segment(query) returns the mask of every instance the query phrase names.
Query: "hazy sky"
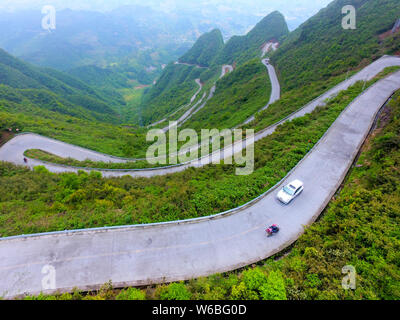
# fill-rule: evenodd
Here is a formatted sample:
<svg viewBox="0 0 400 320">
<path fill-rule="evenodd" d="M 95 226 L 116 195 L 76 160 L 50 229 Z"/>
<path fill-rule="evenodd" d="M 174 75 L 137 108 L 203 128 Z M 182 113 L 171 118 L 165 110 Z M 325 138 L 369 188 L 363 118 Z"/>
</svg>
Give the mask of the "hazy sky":
<svg viewBox="0 0 400 320">
<path fill-rule="evenodd" d="M 182 10 L 206 10 L 211 7 L 221 12 L 229 13 L 231 11 L 237 11 L 262 17 L 274 10 L 279 10 L 284 14 L 290 25 L 290 20 L 301 20 L 301 23 L 316 13 L 333 0 L 0 0 L 0 11 L 11 11 L 25 9 L 36 9 L 40 8 L 44 5 L 53 5 L 58 9 L 62 9 L 69 8 L 77 10 L 89 10 L 108 11 L 123 5 L 132 4 L 147 6 L 164 11 L 178 13 Z"/>
</svg>

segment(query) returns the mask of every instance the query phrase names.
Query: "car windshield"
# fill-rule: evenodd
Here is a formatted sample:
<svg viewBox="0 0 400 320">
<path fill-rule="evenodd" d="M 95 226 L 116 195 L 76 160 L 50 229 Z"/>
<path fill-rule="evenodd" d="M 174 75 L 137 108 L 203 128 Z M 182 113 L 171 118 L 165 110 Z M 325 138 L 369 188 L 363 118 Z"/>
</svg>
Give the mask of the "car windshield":
<svg viewBox="0 0 400 320">
<path fill-rule="evenodd" d="M 296 191 L 294 187 L 290 186 L 285 186 L 283 189 L 286 193 L 292 196 L 293 194 L 294 196 L 295 191 Z"/>
</svg>

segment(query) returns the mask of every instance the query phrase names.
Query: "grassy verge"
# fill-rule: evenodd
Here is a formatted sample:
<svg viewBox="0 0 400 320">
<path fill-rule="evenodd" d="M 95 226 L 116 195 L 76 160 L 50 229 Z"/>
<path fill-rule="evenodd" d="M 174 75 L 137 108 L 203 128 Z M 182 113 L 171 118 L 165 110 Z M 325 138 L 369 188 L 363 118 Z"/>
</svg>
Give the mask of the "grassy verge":
<svg viewBox="0 0 400 320">
<path fill-rule="evenodd" d="M 43 161 L 51 163 L 59 164 L 69 166 L 83 168 L 108 169 L 123 169 L 121 170 L 130 169 L 134 169 L 153 168 L 158 167 L 163 165 L 153 165 L 144 160 L 133 162 L 120 163 L 104 162 L 97 162 L 89 160 L 81 161 L 76 160 L 71 158 L 66 158 L 60 157 L 51 153 L 38 149 L 29 149 L 24 152 L 24 155 L 29 158 Z"/>
<path fill-rule="evenodd" d="M 400 93 L 398 93 L 381 115 L 378 127 L 366 142 L 361 155 L 348 177 L 342 190 L 335 197 L 318 221 L 308 228 L 303 236 L 287 251 L 253 266 L 232 272 L 196 279 L 190 281 L 142 288 L 113 289 L 111 283 L 104 285 L 101 290 L 87 294 L 77 292 L 52 296 L 27 297 L 27 299 L 96 300 L 110 299 L 125 300 L 162 299 L 166 300 L 193 299 L 286 299 L 295 300 L 318 299 L 330 300 L 335 299 L 385 299 L 398 300 L 400 296 L 400 213 L 400 138 Z M 344 275 L 341 271 L 344 265 L 353 265 L 356 270 L 356 290 L 344 290 L 341 285 Z"/>
</svg>

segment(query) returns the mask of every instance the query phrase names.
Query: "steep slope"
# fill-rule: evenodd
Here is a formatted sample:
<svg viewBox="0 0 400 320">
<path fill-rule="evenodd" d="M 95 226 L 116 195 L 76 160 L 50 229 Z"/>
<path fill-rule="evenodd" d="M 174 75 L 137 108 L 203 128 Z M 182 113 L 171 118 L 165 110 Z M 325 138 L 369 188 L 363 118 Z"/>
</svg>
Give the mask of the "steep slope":
<svg viewBox="0 0 400 320">
<path fill-rule="evenodd" d="M 79 77 L 80 80 L 94 87 L 109 88 L 117 88 L 117 89 L 129 87 L 128 82 L 129 79 L 121 73 L 110 68 L 101 68 L 93 65 L 91 66 L 84 66 L 72 69 L 67 72 L 74 77 Z"/>
<path fill-rule="evenodd" d="M 46 99 L 54 100 L 55 99 L 59 102 L 57 112 L 89 119 L 94 119 L 106 121 L 117 121 L 116 113 L 108 105 L 118 103 L 109 98 L 104 98 L 93 89 L 77 79 L 62 73 L 55 70 L 40 68 L 33 66 L 13 57 L 3 50 L 0 49 L 0 85 L 2 85 L 2 93 L 8 91 L 27 98 L 36 103 L 37 107 L 46 109 L 48 106 Z M 6 100 L 6 95 L 2 94 L 2 100 Z M 44 100 L 40 103 L 40 98 Z M 37 99 L 32 98 L 36 96 Z"/>
<path fill-rule="evenodd" d="M 101 92 L 102 97 L 110 102 L 110 104 L 114 106 L 114 110 L 121 110 L 117 107 L 127 104 L 119 90 L 122 89 L 128 89 L 132 87 L 131 80 L 135 78 L 127 77 L 126 70 L 122 70 L 119 68 L 103 68 L 92 65 L 90 66 L 85 66 L 72 69 L 67 72 L 70 75 L 84 82 L 98 91 L 96 92 Z M 115 106 L 116 102 L 118 106 Z"/>
<path fill-rule="evenodd" d="M 284 91 L 297 87 L 306 85 L 313 81 L 325 80 L 334 75 L 341 74 L 359 66 L 363 66 L 382 55 L 390 45 L 390 39 L 380 40 L 379 35 L 391 29 L 400 14 L 400 1 L 396 0 L 336 0 L 293 32 L 273 56 L 272 61 L 279 71 L 281 83 Z M 352 5 L 356 6 L 357 21 L 355 30 L 343 30 L 342 25 L 342 7 L 346 5 Z"/>
<path fill-rule="evenodd" d="M 274 40 L 279 42 L 283 40 L 285 36 L 287 36 L 289 32 L 284 16 L 280 12 L 276 11 L 270 14 L 263 19 L 245 36 L 234 36 L 227 42 L 223 49 L 214 62 L 217 64 L 233 64 L 234 62 L 241 64 L 253 58 L 260 56 L 262 45 L 271 40 Z"/>
<path fill-rule="evenodd" d="M 224 45 L 223 37 L 220 30 L 214 29 L 212 31 L 202 35 L 196 42 L 192 48 L 184 55 L 179 59 L 179 63 L 185 63 L 207 67 L 211 64 L 216 55 L 220 52 Z"/>
</svg>

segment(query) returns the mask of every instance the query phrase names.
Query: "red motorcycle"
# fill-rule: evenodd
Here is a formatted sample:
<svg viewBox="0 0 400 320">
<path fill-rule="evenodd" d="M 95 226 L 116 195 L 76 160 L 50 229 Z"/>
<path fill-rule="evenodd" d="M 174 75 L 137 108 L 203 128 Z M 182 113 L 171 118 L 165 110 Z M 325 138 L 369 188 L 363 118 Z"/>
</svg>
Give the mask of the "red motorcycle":
<svg viewBox="0 0 400 320">
<path fill-rule="evenodd" d="M 268 237 L 272 236 L 277 233 L 278 233 L 280 229 L 279 228 L 276 224 L 275 224 L 271 226 L 266 229 L 266 234 L 267 232 Z"/>
</svg>

